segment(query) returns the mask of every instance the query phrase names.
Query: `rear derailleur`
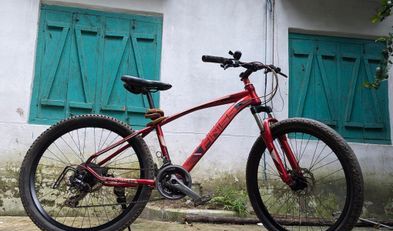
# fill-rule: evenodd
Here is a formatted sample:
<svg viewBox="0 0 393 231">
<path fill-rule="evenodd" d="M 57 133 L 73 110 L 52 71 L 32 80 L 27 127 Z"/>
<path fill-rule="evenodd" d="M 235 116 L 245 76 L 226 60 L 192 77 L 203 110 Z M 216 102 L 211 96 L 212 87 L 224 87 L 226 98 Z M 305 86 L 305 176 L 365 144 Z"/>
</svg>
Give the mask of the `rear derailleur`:
<svg viewBox="0 0 393 231">
<path fill-rule="evenodd" d="M 97 191 L 102 187 L 102 184 L 98 181 L 96 177 L 95 177 L 84 168 L 80 166 L 74 168 L 70 166 L 67 166 L 60 175 L 54 184 L 53 184 L 52 188 L 55 189 L 59 187 L 61 181 L 66 178 L 66 184 L 69 188 L 69 189 L 74 195 L 66 199 L 64 203 L 67 206 L 73 208 L 77 207 L 80 201 L 89 193 Z M 99 165 L 90 162 L 89 167 L 91 168 L 98 174 L 102 176 L 108 176 L 108 168 L 99 166 Z M 73 172 L 67 180 L 66 176 L 68 172 Z"/>
</svg>

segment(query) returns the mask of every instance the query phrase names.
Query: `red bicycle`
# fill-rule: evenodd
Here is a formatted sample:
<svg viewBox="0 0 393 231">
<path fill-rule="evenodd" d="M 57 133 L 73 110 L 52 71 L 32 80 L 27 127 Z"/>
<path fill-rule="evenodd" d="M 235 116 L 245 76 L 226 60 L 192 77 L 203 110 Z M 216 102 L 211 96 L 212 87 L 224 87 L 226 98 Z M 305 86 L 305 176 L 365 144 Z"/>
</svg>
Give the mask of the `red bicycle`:
<svg viewBox="0 0 393 231">
<path fill-rule="evenodd" d="M 362 210 L 363 198 L 363 181 L 360 167 L 352 150 L 342 137 L 329 127 L 319 122 L 310 119 L 294 118 L 278 121 L 273 117 L 271 108 L 265 104 L 273 98 L 277 90 L 278 74 L 283 75 L 278 67 L 257 62 L 240 62 L 241 52 L 230 53 L 232 58 L 209 56 L 201 57 L 204 62 L 219 63 L 225 69 L 232 67 L 241 67 L 246 69 L 239 76 L 244 85 L 244 90 L 201 105 L 165 118 L 163 111 L 155 108 L 151 93 L 171 88 L 170 84 L 127 76 L 121 77 L 126 89 L 135 94 L 143 94 L 147 97 L 150 108 L 144 116 L 153 120 L 144 128 L 135 132 L 126 124 L 116 119 L 101 115 L 80 115 L 63 120 L 52 126 L 36 139 L 28 151 L 21 167 L 19 182 L 20 193 L 24 208 L 36 225 L 43 230 L 124 230 L 141 214 L 155 187 L 164 198 L 175 200 L 189 196 L 196 205 L 205 204 L 211 197 L 199 195 L 191 189 L 192 181 L 190 172 L 214 143 L 237 114 L 245 108 L 249 108 L 260 130 L 260 135 L 254 144 L 249 155 L 246 171 L 247 188 L 250 201 L 257 216 L 268 230 L 305 230 L 300 226 L 306 226 L 312 230 L 338 230 L 347 231 L 353 228 Z M 232 103 L 232 104 L 182 165 L 173 165 L 165 141 L 162 126 L 189 113 L 202 109 Z M 276 88 L 261 101 L 249 79 L 250 74 L 263 69 L 267 73 L 271 72 Z M 162 154 L 163 166 L 156 165 L 143 138 L 154 130 L 156 131 Z M 261 120 L 260 113 L 268 114 L 266 119 Z"/>
</svg>

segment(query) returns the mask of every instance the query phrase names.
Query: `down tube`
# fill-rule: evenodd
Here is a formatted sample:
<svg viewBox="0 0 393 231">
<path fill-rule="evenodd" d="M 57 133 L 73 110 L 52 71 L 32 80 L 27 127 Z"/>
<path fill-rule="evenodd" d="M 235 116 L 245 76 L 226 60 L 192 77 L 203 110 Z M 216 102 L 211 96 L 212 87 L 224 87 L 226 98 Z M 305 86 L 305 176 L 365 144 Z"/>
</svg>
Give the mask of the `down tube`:
<svg viewBox="0 0 393 231">
<path fill-rule="evenodd" d="M 250 105 L 252 101 L 248 95 L 238 101 L 234 104 L 222 115 L 218 121 L 202 141 L 199 146 L 197 146 L 191 155 L 187 159 L 183 164 L 182 167 L 186 170 L 190 172 L 202 157 L 208 150 L 229 124 L 238 113 L 246 107 Z"/>
</svg>

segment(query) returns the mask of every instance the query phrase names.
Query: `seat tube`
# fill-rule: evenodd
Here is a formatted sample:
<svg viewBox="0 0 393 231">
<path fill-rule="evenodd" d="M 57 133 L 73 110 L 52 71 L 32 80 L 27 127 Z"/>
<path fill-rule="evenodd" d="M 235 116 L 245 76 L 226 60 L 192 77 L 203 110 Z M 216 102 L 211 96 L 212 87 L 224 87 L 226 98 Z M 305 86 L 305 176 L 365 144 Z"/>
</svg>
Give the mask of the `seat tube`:
<svg viewBox="0 0 393 231">
<path fill-rule="evenodd" d="M 157 135 L 157 136 L 159 143 L 162 154 L 162 155 L 168 163 L 169 161 L 170 163 L 170 158 L 169 154 L 164 137 L 163 131 L 162 130 L 161 125 L 157 124 L 155 127 Z"/>
<path fill-rule="evenodd" d="M 160 124 L 156 124 L 155 127 L 156 132 L 160 147 L 162 155 L 165 158 L 166 162 L 170 162 L 170 158 L 169 154 L 164 137 L 164 134 Z M 151 92 L 147 90 L 146 94 L 150 109 L 154 109 L 155 107 Z"/>
</svg>

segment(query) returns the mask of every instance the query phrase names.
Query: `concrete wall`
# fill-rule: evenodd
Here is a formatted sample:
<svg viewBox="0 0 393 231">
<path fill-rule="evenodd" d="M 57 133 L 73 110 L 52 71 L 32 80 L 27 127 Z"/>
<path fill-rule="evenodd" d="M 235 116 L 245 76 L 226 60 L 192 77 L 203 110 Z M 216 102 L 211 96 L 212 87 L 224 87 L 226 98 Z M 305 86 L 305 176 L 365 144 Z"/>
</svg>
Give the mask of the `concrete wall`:
<svg viewBox="0 0 393 231">
<path fill-rule="evenodd" d="M 216 65 L 202 63 L 200 59 L 202 54 L 225 55 L 228 50 L 242 50 L 244 60 L 259 60 L 277 64 L 288 74 L 288 31 L 299 31 L 329 35 L 349 36 L 363 38 L 386 34 L 390 29 L 390 22 L 373 26 L 369 21 L 377 5 L 377 1 L 355 0 L 342 1 L 304 0 L 277 0 L 272 13 L 264 0 L 205 0 L 197 1 L 175 0 L 71 0 L 53 1 L 45 0 L 46 4 L 58 4 L 118 12 L 126 12 L 148 14 L 160 14 L 164 17 L 161 70 L 161 80 L 173 84 L 172 89 L 161 93 L 161 107 L 168 115 L 217 97 L 241 90 L 242 85 L 238 78 L 239 70 L 230 70 L 224 71 Z M 0 109 L 0 154 L 3 176 L 2 185 L 12 183 L 11 190 L 3 189 L 3 197 L 17 197 L 16 184 L 14 178 L 18 171 L 19 162 L 32 142 L 47 126 L 27 124 L 28 119 L 35 61 L 35 54 L 40 0 L 3 0 L 0 12 Z M 228 128 L 195 169 L 195 174 L 197 181 L 209 175 L 227 171 L 244 173 L 248 152 L 258 133 L 255 123 L 250 113 L 246 109 Z M 226 107 L 220 107 L 199 112 L 164 127 L 169 150 L 174 162 L 180 164 L 195 147 L 218 118 Z M 384 187 L 391 188 L 392 183 L 389 178 L 393 175 L 393 148 L 389 145 L 352 144 L 361 162 L 366 179 L 383 179 Z M 280 120 L 288 116 L 287 102 L 288 89 L 287 80 L 280 79 L 281 97 L 276 97 L 274 102 L 275 114 Z M 256 74 L 252 79 L 261 96 L 263 92 L 263 74 Z M 157 148 L 155 137 L 150 135 L 147 140 L 153 154 Z M 18 200 L 5 200 L 3 208 L 18 207 Z M 391 116 L 393 113 L 393 94 L 389 94 Z M 390 93 L 393 89 L 393 81 L 389 81 Z M 387 194 L 393 197 L 391 189 Z"/>
</svg>

